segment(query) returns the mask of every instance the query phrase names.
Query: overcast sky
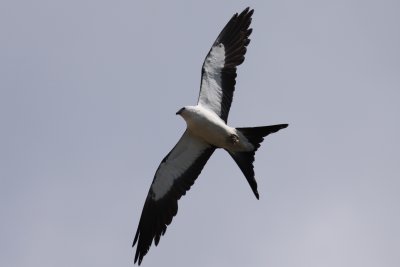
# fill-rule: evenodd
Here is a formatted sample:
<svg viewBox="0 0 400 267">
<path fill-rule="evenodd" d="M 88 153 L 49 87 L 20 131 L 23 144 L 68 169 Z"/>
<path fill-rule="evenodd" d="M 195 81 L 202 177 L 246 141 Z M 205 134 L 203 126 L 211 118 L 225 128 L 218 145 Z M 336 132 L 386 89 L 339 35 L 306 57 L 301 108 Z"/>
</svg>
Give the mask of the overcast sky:
<svg viewBox="0 0 400 267">
<path fill-rule="evenodd" d="M 185 122 L 174 113 L 183 106 L 196 104 L 203 59 L 220 31 L 233 14 L 249 6 L 255 9 L 252 25 L 254 29 L 245 62 L 238 69 L 237 85 L 229 119 L 231 126 L 250 126 L 289 123 L 289 127 L 267 138 L 257 153 L 255 168 L 261 199 L 257 201 L 240 170 L 225 151 L 216 151 L 193 187 L 180 201 L 178 214 L 157 247 L 152 247 L 144 259 L 143 266 L 187 266 L 362 267 L 395 267 L 400 266 L 400 84 L 400 2 L 395 0 L 358 1 L 354 0 L 198 1 L 137 1 L 129 0 L 21 1 L 1 0 L 0 8 L 0 265 L 9 267 L 132 266 L 134 253 L 131 246 L 146 195 L 158 164 L 175 144 L 185 128 Z"/>
</svg>

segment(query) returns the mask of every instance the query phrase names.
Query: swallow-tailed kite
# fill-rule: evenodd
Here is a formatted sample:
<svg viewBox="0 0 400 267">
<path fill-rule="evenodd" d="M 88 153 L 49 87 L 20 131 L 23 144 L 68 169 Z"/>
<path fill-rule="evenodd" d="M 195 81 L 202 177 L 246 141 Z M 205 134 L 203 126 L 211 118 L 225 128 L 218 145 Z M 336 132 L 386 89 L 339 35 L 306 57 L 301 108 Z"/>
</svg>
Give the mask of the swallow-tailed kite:
<svg viewBox="0 0 400 267">
<path fill-rule="evenodd" d="M 175 146 L 162 161 L 156 172 L 145 202 L 133 244 L 137 244 L 135 260 L 140 265 L 143 258 L 147 253 L 153 241 L 157 245 L 178 210 L 178 201 L 194 183 L 209 158 L 217 148 L 222 148 L 228 152 L 242 171 L 257 199 L 259 198 L 253 167 L 255 153 L 259 147 L 265 136 L 287 127 L 287 124 L 247 128 L 236 128 L 226 125 L 234 91 L 237 66 L 243 62 L 252 29 L 249 28 L 253 11 L 246 8 L 243 12 L 234 14 L 217 38 L 206 57 L 202 67 L 200 91 L 197 106 L 186 106 L 180 109 L 176 114 L 181 116 L 186 121 L 187 127 L 183 135 Z"/>
</svg>

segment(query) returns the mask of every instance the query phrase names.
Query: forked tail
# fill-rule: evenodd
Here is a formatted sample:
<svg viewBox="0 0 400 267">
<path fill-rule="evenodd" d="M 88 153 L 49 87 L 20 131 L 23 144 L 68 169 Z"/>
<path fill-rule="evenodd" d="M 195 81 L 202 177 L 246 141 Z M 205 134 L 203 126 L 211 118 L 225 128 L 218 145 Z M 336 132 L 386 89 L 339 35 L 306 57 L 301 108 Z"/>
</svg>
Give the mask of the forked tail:
<svg viewBox="0 0 400 267">
<path fill-rule="evenodd" d="M 234 152 L 228 151 L 239 167 L 245 176 L 249 184 L 257 199 L 259 199 L 259 195 L 257 189 L 257 183 L 255 179 L 254 169 L 253 164 L 255 156 L 255 153 L 260 146 L 265 137 L 270 134 L 278 131 L 288 126 L 288 124 L 278 124 L 280 125 L 263 126 L 259 127 L 237 128 L 236 129 L 241 132 L 254 147 L 254 150 L 246 152 Z"/>
</svg>

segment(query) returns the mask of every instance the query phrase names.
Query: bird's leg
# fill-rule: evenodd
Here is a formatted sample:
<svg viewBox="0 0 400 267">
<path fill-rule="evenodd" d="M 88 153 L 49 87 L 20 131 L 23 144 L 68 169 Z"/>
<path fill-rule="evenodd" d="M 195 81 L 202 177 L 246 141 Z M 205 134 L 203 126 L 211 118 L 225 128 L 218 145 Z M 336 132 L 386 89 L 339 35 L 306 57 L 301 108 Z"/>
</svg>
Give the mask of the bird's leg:
<svg viewBox="0 0 400 267">
<path fill-rule="evenodd" d="M 234 145 L 235 144 L 239 142 L 239 137 L 235 134 L 230 134 L 228 137 L 228 141 L 229 143 Z"/>
</svg>

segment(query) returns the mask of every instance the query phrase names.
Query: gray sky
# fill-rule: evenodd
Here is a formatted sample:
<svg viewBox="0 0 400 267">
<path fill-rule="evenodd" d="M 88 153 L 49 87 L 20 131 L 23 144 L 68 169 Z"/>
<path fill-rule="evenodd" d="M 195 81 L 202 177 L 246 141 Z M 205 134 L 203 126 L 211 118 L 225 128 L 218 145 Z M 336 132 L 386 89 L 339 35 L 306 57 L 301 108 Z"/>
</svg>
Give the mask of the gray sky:
<svg viewBox="0 0 400 267">
<path fill-rule="evenodd" d="M 185 127 L 184 121 L 174 113 L 184 105 L 196 104 L 202 61 L 219 32 L 232 15 L 248 5 L 255 9 L 252 35 L 245 63 L 239 67 L 236 91 L 229 118 L 231 126 L 249 126 L 289 123 L 290 127 L 267 138 L 257 154 L 255 166 L 261 200 L 256 200 L 239 168 L 224 151 L 216 151 L 192 189 L 181 199 L 178 214 L 157 248 L 153 246 L 143 262 L 143 266 L 255 266 L 293 267 L 334 266 L 400 267 L 400 141 L 400 51 L 400 1 L 332 1 L 210 1 L 140 1 L 22 1 L 2 0 L 0 6 L 0 266 L 14 267 L 25 266 L 133 266 L 133 252 L 131 245 L 148 188 L 159 163 L 177 141 Z"/>
</svg>

